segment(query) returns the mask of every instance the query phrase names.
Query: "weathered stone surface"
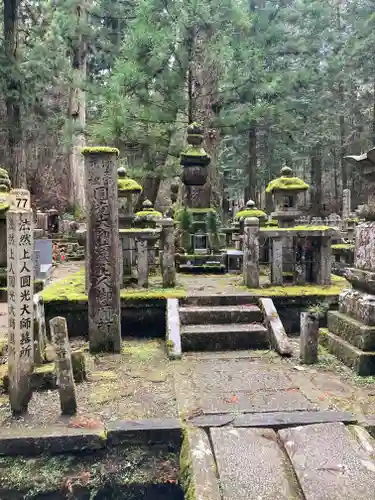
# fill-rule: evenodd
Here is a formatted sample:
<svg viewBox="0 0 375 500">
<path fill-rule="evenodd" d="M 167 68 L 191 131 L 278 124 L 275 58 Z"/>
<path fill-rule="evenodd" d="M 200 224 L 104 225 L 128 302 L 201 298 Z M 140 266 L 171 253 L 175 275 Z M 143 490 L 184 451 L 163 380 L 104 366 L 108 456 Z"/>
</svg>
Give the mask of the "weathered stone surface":
<svg viewBox="0 0 375 500">
<path fill-rule="evenodd" d="M 365 221 L 367 222 L 362 223 L 356 228 L 355 249 L 355 267 L 359 269 L 375 272 L 375 222 L 371 221 L 371 222 Z"/>
<path fill-rule="evenodd" d="M 173 359 L 180 358 L 182 354 L 181 342 L 180 325 L 179 308 L 178 299 L 167 299 L 167 348 L 168 356 Z"/>
<path fill-rule="evenodd" d="M 375 374 L 375 351 L 369 352 L 362 351 L 341 338 L 330 332 L 326 332 L 320 336 L 320 343 L 325 347 L 341 361 L 359 375 L 363 376 L 367 376 Z"/>
<path fill-rule="evenodd" d="M 126 443 L 167 443 L 179 447 L 182 441 L 182 435 L 181 422 L 177 419 L 158 419 L 135 420 L 123 420 L 110 422 L 107 426 L 107 433 L 108 445 L 113 446 Z"/>
<path fill-rule="evenodd" d="M 195 426 L 204 428 L 217 427 L 222 427 L 229 424 L 233 422 L 235 418 L 233 415 L 227 414 L 216 414 L 212 415 L 202 415 L 195 417 L 189 418 L 189 423 Z"/>
<path fill-rule="evenodd" d="M 201 429 L 188 427 L 186 430 L 180 456 L 181 476 L 181 483 L 184 489 L 185 494 L 185 498 L 196 500 L 222 500 L 215 461 L 207 434 Z"/>
<path fill-rule="evenodd" d="M 244 391 L 226 391 L 222 393 L 208 394 L 202 398 L 199 406 L 205 414 L 214 413 L 227 413 L 240 411 L 248 413 L 265 412 L 315 410 L 318 408 L 313 404 L 297 389 L 281 391 L 281 390 L 276 391 L 266 390 L 256 392 Z"/>
<path fill-rule="evenodd" d="M 270 429 L 236 429 L 214 428 L 210 430 L 220 480 L 223 500 L 275 499 L 280 500 L 301 499 L 302 497 L 290 466 L 286 457 L 278 444 L 276 434 Z"/>
<path fill-rule="evenodd" d="M 254 217 L 245 219 L 244 226 L 244 230 L 243 249 L 244 253 L 243 260 L 243 273 L 244 285 L 250 288 L 257 288 L 259 285 L 259 219 Z"/>
<path fill-rule="evenodd" d="M 162 221 L 161 246 L 160 244 L 161 252 L 161 259 L 160 257 L 161 265 L 163 287 L 174 287 L 176 283 L 175 253 L 174 227 L 174 223 L 173 219 L 165 219 Z"/>
<path fill-rule="evenodd" d="M 120 303 L 120 270 L 118 210 L 118 202 L 116 154 L 99 149 L 90 151 L 85 154 L 85 179 L 87 207 L 87 249 L 88 299 L 89 344 L 91 352 L 121 352 Z"/>
<path fill-rule="evenodd" d="M 351 283 L 354 289 L 359 290 L 363 292 L 367 292 L 371 294 L 375 294 L 375 272 L 371 271 L 353 268 L 346 268 L 344 273 L 344 277 Z"/>
<path fill-rule="evenodd" d="M 53 454 L 66 452 L 90 450 L 97 450 L 105 447 L 106 443 L 106 436 L 104 430 L 95 430 L 68 428 L 59 428 L 53 431 L 46 429 L 32 430 L 22 429 L 22 435 L 20 429 L 14 429 L 3 430 L 0 437 L 0 455 L 7 456 L 13 456 L 18 455 L 33 456 L 43 454 Z"/>
<path fill-rule="evenodd" d="M 331 240 L 331 236 L 321 236 L 320 257 L 318 283 L 321 285 L 331 285 L 331 277 L 332 257 Z"/>
<path fill-rule="evenodd" d="M 344 189 L 343 192 L 343 206 L 342 215 L 343 219 L 347 219 L 350 216 L 351 212 L 351 190 L 349 189 Z"/>
<path fill-rule="evenodd" d="M 301 327 L 300 328 L 300 359 L 301 363 L 308 364 L 312 364 L 318 362 L 318 350 L 319 328 L 319 317 L 317 314 L 306 312 L 302 312 L 300 320 Z"/>
<path fill-rule="evenodd" d="M 264 319 L 265 326 L 267 327 L 269 337 L 271 345 L 280 355 L 284 356 L 288 356 L 292 355 L 293 350 L 279 316 L 271 298 L 261 298 L 260 301 L 261 307 L 263 311 Z"/>
<path fill-rule="evenodd" d="M 375 461 L 361 448 L 356 440 L 342 423 L 331 423 L 329 424 L 321 424 L 282 430 L 279 433 L 299 480 L 306 500 L 341 500 L 345 499 L 358 500 L 369 500 L 374 498 L 375 484 Z"/>
<path fill-rule="evenodd" d="M 273 285 L 282 285 L 283 281 L 283 241 L 281 237 L 276 237 L 272 239 L 272 253 L 271 276 L 271 281 Z"/>
<path fill-rule="evenodd" d="M 329 311 L 327 317 L 328 327 L 329 331 L 340 337 L 362 350 L 367 351 L 375 350 L 375 326 L 368 326 L 357 320 L 341 313 L 337 311 Z"/>
<path fill-rule="evenodd" d="M 235 427 L 259 427 L 279 429 L 289 427 L 322 423 L 341 422 L 348 424 L 352 424 L 357 422 L 356 417 L 350 413 L 338 411 L 299 411 L 289 412 L 284 412 L 248 414 L 238 416 L 233 420 L 232 425 Z"/>
<path fill-rule="evenodd" d="M 8 360 L 9 394 L 11 409 L 14 414 L 21 414 L 26 411 L 32 394 L 30 383 L 30 377 L 32 372 L 34 359 L 34 341 L 33 337 L 34 325 L 33 287 L 34 280 L 33 259 L 34 242 L 33 237 L 33 210 L 11 209 L 7 212 L 7 261 L 8 311 Z"/>
<path fill-rule="evenodd" d="M 209 306 L 188 306 L 180 307 L 180 314 L 181 324 L 185 325 L 218 323 L 250 323 L 262 320 L 262 315 L 258 306 L 249 304 L 249 305 L 211 307 Z"/>
<path fill-rule="evenodd" d="M 138 238 L 136 242 L 137 256 L 137 263 L 138 281 L 138 285 L 141 287 L 147 288 L 148 286 L 149 266 L 148 257 L 148 251 L 147 240 L 142 238 Z"/>
<path fill-rule="evenodd" d="M 257 298 L 245 292 L 234 295 L 227 294 L 223 295 L 193 295 L 180 299 L 180 306 L 212 306 L 210 307 L 219 306 L 247 305 L 251 304 L 256 305 L 257 303 Z"/>
<path fill-rule="evenodd" d="M 260 323 L 240 324 L 233 324 L 210 324 L 188 325 L 182 326 L 181 331 L 181 341 L 183 351 L 213 351 L 237 349 L 260 349 L 269 347 L 269 341 L 267 331 Z"/>
<path fill-rule="evenodd" d="M 375 296 L 370 294 L 353 289 L 347 289 L 342 292 L 339 297 L 339 312 L 346 314 L 370 326 L 375 326 Z"/>
</svg>

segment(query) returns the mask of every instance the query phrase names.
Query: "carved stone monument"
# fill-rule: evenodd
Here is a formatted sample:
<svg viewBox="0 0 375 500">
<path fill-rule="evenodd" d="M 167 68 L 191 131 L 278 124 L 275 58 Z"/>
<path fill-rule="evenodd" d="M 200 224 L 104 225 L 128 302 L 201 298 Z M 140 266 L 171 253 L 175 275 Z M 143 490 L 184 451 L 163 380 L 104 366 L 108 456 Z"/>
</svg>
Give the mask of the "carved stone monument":
<svg viewBox="0 0 375 500">
<path fill-rule="evenodd" d="M 33 213 L 31 209 L 10 209 L 7 213 L 7 243 L 8 261 L 7 272 L 8 294 L 8 361 L 9 393 L 11 409 L 14 414 L 21 414 L 26 412 L 31 397 L 30 378 L 33 368 L 34 359 L 33 332 L 34 317 L 33 308 L 33 284 L 34 280 L 33 263 Z"/>
<path fill-rule="evenodd" d="M 121 348 L 120 303 L 120 257 L 118 211 L 118 193 L 116 159 L 117 161 L 118 150 L 106 147 L 98 147 L 96 148 L 85 148 L 81 151 L 85 155 L 87 220 L 87 264 L 88 286 L 89 346 L 91 352 L 120 352 Z"/>
</svg>

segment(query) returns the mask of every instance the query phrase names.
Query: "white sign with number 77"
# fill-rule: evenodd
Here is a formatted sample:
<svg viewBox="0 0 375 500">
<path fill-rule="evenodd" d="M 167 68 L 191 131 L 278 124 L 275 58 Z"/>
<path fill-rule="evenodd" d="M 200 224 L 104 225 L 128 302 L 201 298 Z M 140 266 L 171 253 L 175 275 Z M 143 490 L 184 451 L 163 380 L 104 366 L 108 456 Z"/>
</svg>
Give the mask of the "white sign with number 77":
<svg viewBox="0 0 375 500">
<path fill-rule="evenodd" d="M 28 190 L 24 189 L 12 189 L 9 194 L 10 196 L 10 203 L 12 208 L 15 209 L 19 208 L 24 209 L 29 209 L 30 207 L 30 193 Z"/>
</svg>

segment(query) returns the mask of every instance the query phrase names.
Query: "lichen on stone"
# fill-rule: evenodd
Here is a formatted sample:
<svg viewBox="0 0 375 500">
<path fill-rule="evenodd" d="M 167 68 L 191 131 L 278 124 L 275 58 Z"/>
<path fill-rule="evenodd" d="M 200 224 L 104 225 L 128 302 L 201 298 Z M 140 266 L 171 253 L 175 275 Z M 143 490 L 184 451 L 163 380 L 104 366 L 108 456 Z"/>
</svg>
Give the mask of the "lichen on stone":
<svg viewBox="0 0 375 500">
<path fill-rule="evenodd" d="M 285 191 L 303 191 L 309 189 L 309 185 L 301 179 L 297 177 L 280 177 L 275 179 L 270 182 L 266 188 L 266 193 L 272 193 L 276 190 Z"/>
<path fill-rule="evenodd" d="M 131 191 L 135 193 L 139 193 L 142 192 L 142 186 L 136 181 L 130 178 L 118 178 L 117 182 L 118 190 L 122 192 L 129 191 Z"/>
<path fill-rule="evenodd" d="M 163 217 L 162 213 L 153 209 L 149 209 L 147 210 L 142 210 L 136 213 L 136 217 L 152 217 L 159 218 Z"/>
<path fill-rule="evenodd" d="M 85 155 L 94 154 L 116 154 L 116 156 L 119 156 L 119 150 L 116 148 L 104 146 L 98 146 L 94 147 L 85 147 L 81 149 L 81 154 Z"/>
<path fill-rule="evenodd" d="M 264 219 L 268 216 L 266 213 L 259 209 L 245 209 L 240 211 L 235 215 L 235 219 L 254 217 Z"/>
</svg>

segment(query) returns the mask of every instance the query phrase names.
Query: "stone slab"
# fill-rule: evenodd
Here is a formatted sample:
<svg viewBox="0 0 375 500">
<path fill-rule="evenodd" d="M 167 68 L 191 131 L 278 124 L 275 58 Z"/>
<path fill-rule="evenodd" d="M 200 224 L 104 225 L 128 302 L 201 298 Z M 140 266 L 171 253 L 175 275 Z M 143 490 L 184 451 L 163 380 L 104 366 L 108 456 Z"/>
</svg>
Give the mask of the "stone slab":
<svg viewBox="0 0 375 500">
<path fill-rule="evenodd" d="M 46 239 L 36 239 L 34 243 L 34 249 L 40 251 L 40 264 L 41 266 L 46 265 L 52 265 L 53 261 L 52 257 L 53 253 L 52 247 L 53 243 L 52 240 Z"/>
<path fill-rule="evenodd" d="M 276 434 L 270 429 L 236 429 L 212 428 L 210 432 L 220 480 L 223 500 L 248 500 L 252 499 L 279 500 L 302 499 L 298 486 L 287 458 L 278 444 Z"/>
<path fill-rule="evenodd" d="M 292 390 L 264 391 L 251 392 L 243 391 L 239 391 L 216 393 L 209 393 L 201 398 L 199 406 L 205 414 L 242 412 L 249 413 L 266 412 L 316 410 L 319 408 L 310 402 L 297 388 Z"/>
<path fill-rule="evenodd" d="M 366 352 L 359 349 L 349 343 L 331 332 L 329 331 L 320 336 L 320 343 L 331 353 L 360 376 L 367 376 L 375 374 L 375 352 Z"/>
<path fill-rule="evenodd" d="M 213 323 L 217 324 L 222 323 L 250 323 L 262 320 L 261 312 L 258 306 L 250 304 L 247 305 L 223 306 L 188 306 L 180 307 L 180 314 L 181 324 L 187 325 L 198 324 L 209 324 Z"/>
<path fill-rule="evenodd" d="M 189 423 L 195 426 L 204 428 L 217 427 L 222 427 L 226 425 L 231 424 L 235 419 L 234 415 L 226 414 L 216 414 L 212 415 L 200 415 L 196 417 L 189 418 Z"/>
<path fill-rule="evenodd" d="M 369 271 L 375 271 L 375 222 L 365 221 L 367 222 L 362 223 L 356 228 L 355 247 L 355 262 L 357 268 Z"/>
<path fill-rule="evenodd" d="M 183 487 L 185 493 L 185 497 L 189 500 L 222 500 L 219 483 L 217 476 L 217 469 L 208 436 L 205 431 L 201 429 L 187 427 L 180 455 L 180 481 Z"/>
<path fill-rule="evenodd" d="M 179 312 L 179 306 L 178 299 L 173 299 L 169 298 L 167 301 L 167 350 L 168 356 L 172 359 L 177 359 L 181 358 L 182 353 L 181 342 L 180 323 Z"/>
<path fill-rule="evenodd" d="M 104 430 L 95 430 L 68 428 L 59 428 L 53 431 L 48 429 L 32 430 L 23 429 L 7 430 L 3 430 L 0 435 L 0 455 L 5 456 L 14 456 L 19 455 L 30 456 L 34 456 L 42 454 L 53 454 L 89 450 L 96 450 L 104 448 L 106 444 L 106 435 Z"/>
<path fill-rule="evenodd" d="M 279 431 L 279 435 L 289 456 L 303 491 L 306 500 L 373 500 L 375 488 L 375 462 L 363 449 L 355 438 L 342 423 L 328 423 L 294 428 Z"/>
<path fill-rule="evenodd" d="M 342 292 L 339 297 L 339 311 L 352 317 L 370 326 L 375 326 L 375 295 L 368 294 L 354 289 L 347 289 Z"/>
<path fill-rule="evenodd" d="M 337 311 L 328 311 L 327 318 L 327 323 L 329 331 L 340 337 L 360 349 L 366 351 L 370 351 L 375 350 L 375 326 L 368 326 L 357 320 Z"/>
<path fill-rule="evenodd" d="M 321 423 L 342 422 L 346 424 L 353 424 L 357 422 L 356 418 L 352 413 L 337 411 L 295 411 L 293 412 L 281 412 L 249 414 L 242 415 L 235 417 L 232 423 L 233 427 L 258 427 L 279 429 L 304 425 L 308 425 Z"/>
<path fill-rule="evenodd" d="M 291 356 L 293 351 L 292 347 L 273 302 L 271 298 L 261 298 L 260 300 L 261 308 L 263 311 L 265 325 L 267 328 L 271 345 L 280 355 L 285 356 Z"/>
<path fill-rule="evenodd" d="M 143 420 L 123 420 L 111 422 L 107 425 L 107 437 L 109 446 L 113 446 L 126 443 L 168 443 L 180 448 L 182 440 L 182 432 L 180 420 L 176 419 L 147 419 Z"/>
</svg>

